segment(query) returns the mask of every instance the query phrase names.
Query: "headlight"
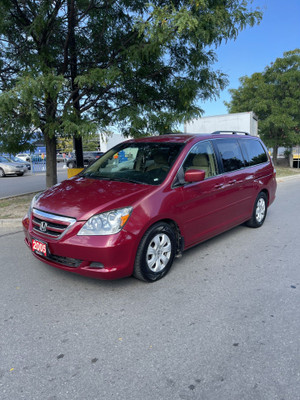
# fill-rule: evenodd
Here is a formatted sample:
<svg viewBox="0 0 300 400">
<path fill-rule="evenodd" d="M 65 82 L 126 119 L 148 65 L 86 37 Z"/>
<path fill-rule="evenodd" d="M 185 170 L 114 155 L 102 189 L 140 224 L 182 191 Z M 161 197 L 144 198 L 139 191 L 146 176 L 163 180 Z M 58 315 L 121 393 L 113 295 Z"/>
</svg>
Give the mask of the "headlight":
<svg viewBox="0 0 300 400">
<path fill-rule="evenodd" d="M 127 221 L 132 211 L 132 207 L 126 207 L 126 208 L 114 210 L 104 213 L 96 215 L 90 218 L 84 225 L 78 233 L 78 235 L 108 235 L 118 233 L 123 228 Z"/>
<path fill-rule="evenodd" d="M 32 210 L 35 204 L 38 199 L 42 194 L 44 192 L 39 192 L 41 193 L 37 193 L 33 198 L 29 207 L 28 212 L 28 214 L 27 212 L 29 219 L 31 216 Z"/>
</svg>

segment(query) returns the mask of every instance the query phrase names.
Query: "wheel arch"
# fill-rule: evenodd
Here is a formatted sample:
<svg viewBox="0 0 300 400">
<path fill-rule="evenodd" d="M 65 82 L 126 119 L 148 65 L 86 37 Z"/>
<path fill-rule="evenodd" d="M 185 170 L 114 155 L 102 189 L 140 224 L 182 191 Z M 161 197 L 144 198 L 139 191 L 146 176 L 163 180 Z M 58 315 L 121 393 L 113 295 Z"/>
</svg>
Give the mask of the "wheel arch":
<svg viewBox="0 0 300 400">
<path fill-rule="evenodd" d="M 174 258 L 180 256 L 182 244 L 181 246 L 182 239 L 178 225 L 176 224 L 174 220 L 167 218 L 162 218 L 152 222 L 147 228 L 143 235 L 138 247 L 135 257 L 135 260 L 133 272 L 133 276 L 142 281 L 153 282 L 165 276 L 171 268 Z M 169 254 L 164 256 L 165 260 L 167 257 L 167 263 L 164 264 L 162 269 L 157 271 L 152 271 L 148 261 L 154 260 L 148 257 L 154 257 L 155 267 L 157 262 L 162 262 L 161 255 L 162 247 L 158 244 L 159 251 L 156 253 L 153 251 L 149 252 L 150 245 L 154 238 L 159 237 L 162 233 L 167 235 L 169 243 Z M 165 243 L 167 239 L 163 239 Z M 155 245 L 152 249 L 156 249 Z"/>
<path fill-rule="evenodd" d="M 174 232 L 176 236 L 176 242 L 177 246 L 176 247 L 176 257 L 177 257 L 181 256 L 184 248 L 184 238 L 181 233 L 180 229 L 177 223 L 173 220 L 169 218 L 163 218 L 165 219 L 156 220 L 150 227 L 160 222 L 168 224 L 172 229 Z M 147 231 L 149 228 L 148 226 L 148 228 Z"/>
<path fill-rule="evenodd" d="M 269 194 L 269 190 L 268 192 L 267 188 L 262 189 L 259 193 L 264 193 L 267 197 L 267 206 L 269 206 L 269 196 L 270 198 Z"/>
</svg>

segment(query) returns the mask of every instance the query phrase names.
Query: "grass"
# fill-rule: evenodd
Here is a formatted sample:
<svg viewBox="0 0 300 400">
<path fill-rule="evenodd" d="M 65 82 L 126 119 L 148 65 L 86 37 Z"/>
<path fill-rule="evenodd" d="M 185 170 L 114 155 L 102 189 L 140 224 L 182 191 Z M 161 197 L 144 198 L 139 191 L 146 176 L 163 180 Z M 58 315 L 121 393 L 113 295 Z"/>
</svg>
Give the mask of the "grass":
<svg viewBox="0 0 300 400">
<path fill-rule="evenodd" d="M 22 218 L 26 213 L 33 197 L 34 193 L 25 195 L 17 196 L 6 199 L 0 199 L 0 219 L 17 218 Z M 277 178 L 280 178 L 288 176 L 299 175 L 300 173 L 300 169 L 285 167 L 281 166 L 277 166 L 276 169 L 277 174 Z"/>
<path fill-rule="evenodd" d="M 28 209 L 32 199 L 35 193 L 31 193 L 33 194 L 29 194 L 20 196 L 15 196 L 10 198 L 4 199 L 0 199 L 0 219 L 17 218 L 22 218 L 26 213 Z"/>
<path fill-rule="evenodd" d="M 300 173 L 300 169 L 296 168 L 283 167 L 277 166 L 276 169 L 276 174 L 277 178 L 280 178 L 288 176 L 299 175 Z"/>
</svg>

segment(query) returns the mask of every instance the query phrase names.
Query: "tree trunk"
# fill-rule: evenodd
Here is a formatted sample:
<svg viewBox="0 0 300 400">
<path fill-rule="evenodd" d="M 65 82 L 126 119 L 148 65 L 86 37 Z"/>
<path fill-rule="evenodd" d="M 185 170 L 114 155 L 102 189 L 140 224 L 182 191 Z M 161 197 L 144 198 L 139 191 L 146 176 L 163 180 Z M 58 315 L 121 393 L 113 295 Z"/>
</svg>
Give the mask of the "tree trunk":
<svg viewBox="0 0 300 400">
<path fill-rule="evenodd" d="M 46 147 L 46 187 L 48 188 L 56 184 L 57 182 L 57 172 L 56 153 L 56 138 L 55 136 L 51 137 L 49 137 L 49 135 L 45 133 L 44 135 Z"/>
<path fill-rule="evenodd" d="M 76 164 L 77 168 L 83 168 L 84 166 L 83 153 L 82 138 L 80 137 L 73 136 L 73 144 L 75 152 L 76 160 Z"/>
<path fill-rule="evenodd" d="M 274 145 L 273 148 L 273 162 L 275 166 L 278 164 L 278 145 Z"/>
<path fill-rule="evenodd" d="M 71 80 L 73 96 L 73 105 L 77 115 L 80 119 L 80 103 L 78 97 L 79 88 L 77 83 L 75 81 L 77 77 L 77 53 L 76 49 L 75 26 L 77 25 L 76 14 L 76 6 L 74 0 L 68 0 L 68 34 L 69 38 L 68 43 L 68 47 L 70 58 L 70 64 Z M 78 168 L 83 168 L 84 166 L 83 156 L 82 137 L 73 135 L 73 140 L 76 159 L 76 164 Z"/>
</svg>

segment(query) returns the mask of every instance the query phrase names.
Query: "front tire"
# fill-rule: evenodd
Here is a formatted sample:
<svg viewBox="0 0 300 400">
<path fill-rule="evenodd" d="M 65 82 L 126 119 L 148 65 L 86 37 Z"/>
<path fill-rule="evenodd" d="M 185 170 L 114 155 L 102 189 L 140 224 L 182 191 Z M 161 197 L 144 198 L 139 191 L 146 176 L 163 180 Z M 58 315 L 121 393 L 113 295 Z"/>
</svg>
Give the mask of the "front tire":
<svg viewBox="0 0 300 400">
<path fill-rule="evenodd" d="M 140 242 L 136 257 L 133 275 L 138 279 L 148 282 L 153 282 L 159 280 L 168 273 L 172 265 L 176 251 L 176 235 L 168 223 L 160 222 L 148 229 Z"/>
<path fill-rule="evenodd" d="M 263 192 L 261 192 L 256 199 L 251 219 L 246 222 L 247 226 L 254 228 L 257 228 L 262 226 L 265 220 L 267 213 L 267 208 L 268 200 L 267 195 Z"/>
<path fill-rule="evenodd" d="M 0 177 L 5 177 L 5 174 L 3 169 L 1 167 L 0 169 Z"/>
</svg>

